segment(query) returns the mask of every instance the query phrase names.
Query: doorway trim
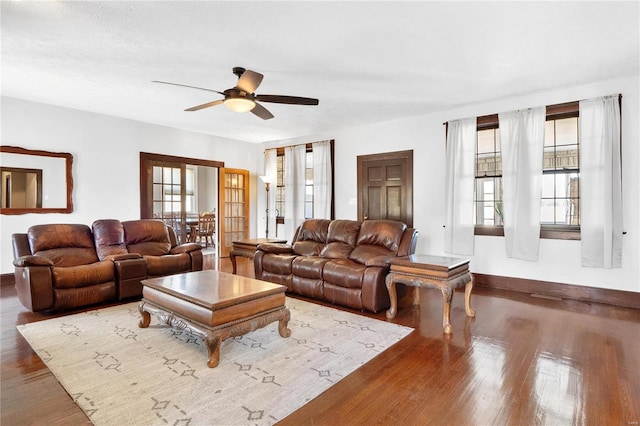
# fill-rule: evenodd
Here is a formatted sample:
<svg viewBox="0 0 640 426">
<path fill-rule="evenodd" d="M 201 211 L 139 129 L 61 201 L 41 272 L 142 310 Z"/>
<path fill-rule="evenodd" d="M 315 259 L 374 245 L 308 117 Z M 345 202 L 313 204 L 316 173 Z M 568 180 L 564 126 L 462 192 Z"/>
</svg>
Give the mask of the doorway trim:
<svg viewBox="0 0 640 426">
<path fill-rule="evenodd" d="M 146 183 L 152 170 L 150 166 L 152 162 L 159 162 L 172 163 L 176 165 L 193 165 L 219 168 L 224 168 L 224 162 L 185 157 L 167 155 L 154 153 L 140 152 L 140 215 L 141 219 L 152 217 L 153 212 L 149 211 L 151 192 L 152 188 L 148 188 Z"/>
</svg>

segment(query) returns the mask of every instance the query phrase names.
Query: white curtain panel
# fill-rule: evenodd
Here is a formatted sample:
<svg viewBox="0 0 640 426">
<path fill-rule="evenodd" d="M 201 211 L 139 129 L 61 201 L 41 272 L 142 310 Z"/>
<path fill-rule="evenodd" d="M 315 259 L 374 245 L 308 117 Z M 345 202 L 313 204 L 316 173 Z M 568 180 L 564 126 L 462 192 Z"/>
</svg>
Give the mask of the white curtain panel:
<svg viewBox="0 0 640 426">
<path fill-rule="evenodd" d="M 580 202 L 582 254 L 582 265 L 588 267 L 620 268 L 622 260 L 622 212 L 620 111 L 618 95 L 585 100 L 579 102 L 580 126 Z"/>
<path fill-rule="evenodd" d="M 271 183 L 268 200 L 268 204 L 266 208 L 268 213 L 267 217 L 269 233 L 269 238 L 274 238 L 276 234 L 276 218 L 277 178 L 277 149 L 270 149 L 265 151 L 265 174 Z"/>
<path fill-rule="evenodd" d="M 543 165 L 543 151 L 546 111 L 545 106 L 531 109 L 509 112 L 499 114 L 499 122 L 502 152 L 504 229 L 506 250 L 507 257 L 537 262 L 539 247 L 542 169 Z"/>
<path fill-rule="evenodd" d="M 477 135 L 476 117 L 465 119 L 450 121 L 448 127 L 446 153 L 446 209 L 445 228 L 444 251 L 448 253 L 464 255 L 474 255 L 474 195 L 475 173 L 475 151 Z"/>
<path fill-rule="evenodd" d="M 313 154 L 313 217 L 321 219 L 331 219 L 332 176 L 331 155 L 331 145 L 330 141 L 320 141 L 312 144 Z"/>
<path fill-rule="evenodd" d="M 291 241 L 297 228 L 305 219 L 304 209 L 305 193 L 306 146 L 302 144 L 295 146 L 285 147 L 284 161 L 285 177 L 285 213 L 284 217 L 285 227 L 285 233 L 284 237 Z"/>
</svg>

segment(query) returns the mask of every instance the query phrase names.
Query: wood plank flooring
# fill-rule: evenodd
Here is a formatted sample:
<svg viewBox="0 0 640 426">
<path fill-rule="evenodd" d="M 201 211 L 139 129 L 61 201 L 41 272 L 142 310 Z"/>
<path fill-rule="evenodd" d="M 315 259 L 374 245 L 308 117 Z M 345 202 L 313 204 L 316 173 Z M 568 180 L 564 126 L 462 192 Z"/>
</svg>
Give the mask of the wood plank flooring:
<svg viewBox="0 0 640 426">
<path fill-rule="evenodd" d="M 441 324 L 441 296 L 437 290 L 420 290 L 421 305 L 400 307 L 394 322 L 415 328 L 414 332 L 282 421 L 283 425 L 321 425 L 348 424 L 423 425 L 427 424 L 474 425 L 528 425 L 541 424 L 640 425 L 640 310 L 566 300 L 550 300 L 525 294 L 491 289 L 475 288 L 471 303 L 477 313 L 476 319 L 465 317 L 463 292 L 454 294 L 451 318 L 454 331 L 452 336 L 443 335 Z M 13 286 L 1 287 L 1 425 L 44 425 L 91 424 L 17 331 L 15 325 L 47 319 L 52 316 L 28 313 L 18 302 Z M 231 272 L 230 261 L 207 256 L 204 267 Z M 248 259 L 238 258 L 238 274 L 253 276 L 252 265 Z M 364 314 L 385 321 L 385 313 Z"/>
</svg>

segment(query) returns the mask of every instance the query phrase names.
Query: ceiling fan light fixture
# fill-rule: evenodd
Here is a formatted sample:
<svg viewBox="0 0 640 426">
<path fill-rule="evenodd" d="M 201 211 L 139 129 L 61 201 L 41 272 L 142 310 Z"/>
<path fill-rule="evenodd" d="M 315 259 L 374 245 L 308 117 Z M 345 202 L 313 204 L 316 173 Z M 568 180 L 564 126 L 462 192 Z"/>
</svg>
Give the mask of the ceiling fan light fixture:
<svg viewBox="0 0 640 426">
<path fill-rule="evenodd" d="M 235 112 L 246 112 L 250 111 L 254 108 L 256 104 L 253 100 L 241 97 L 230 97 L 224 100 L 224 105 L 228 107 L 231 110 Z"/>
</svg>

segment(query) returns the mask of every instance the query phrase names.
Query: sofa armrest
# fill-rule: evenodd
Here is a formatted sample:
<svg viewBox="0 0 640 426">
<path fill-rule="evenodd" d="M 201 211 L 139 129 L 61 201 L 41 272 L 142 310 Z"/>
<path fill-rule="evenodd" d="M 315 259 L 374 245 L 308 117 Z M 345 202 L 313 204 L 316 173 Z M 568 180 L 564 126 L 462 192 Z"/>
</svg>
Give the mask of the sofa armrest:
<svg viewBox="0 0 640 426">
<path fill-rule="evenodd" d="M 265 243 L 257 246 L 257 250 L 269 253 L 278 254 L 289 254 L 293 253 L 293 248 L 287 244 L 277 243 Z"/>
<path fill-rule="evenodd" d="M 170 254 L 175 254 L 188 253 L 197 250 L 202 250 L 202 246 L 200 244 L 194 243 L 186 243 L 174 247 L 171 249 Z"/>
<path fill-rule="evenodd" d="M 52 277 L 52 268 L 48 265 L 33 265 L 27 266 L 15 266 L 15 286 L 18 298 L 23 305 L 31 312 L 37 312 L 49 310 L 54 307 L 54 295 Z M 14 264 L 21 262 L 17 262 L 22 258 L 25 262 L 33 260 L 28 258 L 48 259 L 38 256 L 24 256 L 15 260 Z"/>
<path fill-rule="evenodd" d="M 42 266 L 52 266 L 55 264 L 49 259 L 41 256 L 28 255 L 15 258 L 12 264 L 17 267 Z"/>
</svg>

